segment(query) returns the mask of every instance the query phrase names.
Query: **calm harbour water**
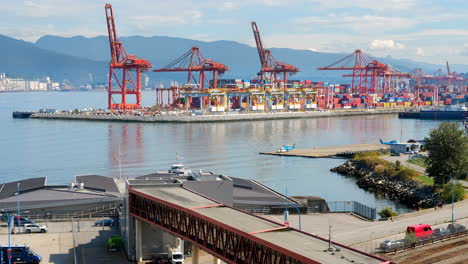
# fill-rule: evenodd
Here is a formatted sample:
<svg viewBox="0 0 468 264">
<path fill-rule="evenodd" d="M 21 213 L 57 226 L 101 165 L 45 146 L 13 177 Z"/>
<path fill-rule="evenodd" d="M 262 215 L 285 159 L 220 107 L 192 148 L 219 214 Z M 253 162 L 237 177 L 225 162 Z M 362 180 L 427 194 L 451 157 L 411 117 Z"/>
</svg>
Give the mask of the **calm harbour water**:
<svg viewBox="0 0 468 264">
<path fill-rule="evenodd" d="M 329 201 L 353 200 L 379 208 L 390 206 L 399 211 L 407 211 L 405 207 L 358 188 L 353 180 L 328 171 L 333 167 L 343 163 L 343 159 L 315 159 L 258 155 L 262 151 L 271 151 L 284 144 L 295 143 L 298 148 L 307 148 L 332 145 L 364 143 L 378 143 L 379 138 L 386 140 L 406 140 L 410 138 L 420 139 L 426 136 L 430 130 L 438 125 L 440 121 L 416 120 L 399 120 L 396 115 L 347 117 L 290 120 L 194 124 L 143 124 L 131 123 L 13 119 L 10 114 L 15 110 L 37 110 L 41 108 L 69 109 L 106 108 L 106 92 L 46 92 L 24 93 L 0 93 L 1 150 L 0 182 L 44 176 L 48 177 L 48 184 L 65 184 L 71 182 L 76 175 L 95 174 L 118 177 L 120 173 L 125 176 L 137 176 L 168 168 L 174 162 L 177 151 L 183 158 L 184 164 L 190 168 L 214 171 L 226 175 L 257 180 L 280 192 L 288 191 L 288 195 L 304 195 L 319 196 Z M 154 103 L 155 93 L 146 90 L 143 95 L 143 104 L 148 107 Z"/>
</svg>

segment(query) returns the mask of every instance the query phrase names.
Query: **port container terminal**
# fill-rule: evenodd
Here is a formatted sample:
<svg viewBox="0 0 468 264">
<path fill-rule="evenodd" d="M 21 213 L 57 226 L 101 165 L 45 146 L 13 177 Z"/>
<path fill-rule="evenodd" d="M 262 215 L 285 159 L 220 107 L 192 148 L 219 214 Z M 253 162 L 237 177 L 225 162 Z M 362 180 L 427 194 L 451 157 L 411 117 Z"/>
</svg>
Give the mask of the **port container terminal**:
<svg viewBox="0 0 468 264">
<path fill-rule="evenodd" d="M 205 57 L 199 47 L 193 47 L 164 67 L 155 70 L 149 61 L 127 53 L 122 42 L 118 39 L 117 28 L 112 6 L 106 3 L 105 13 L 111 58 L 109 68 L 109 78 L 107 87 L 108 99 L 108 109 L 114 111 L 140 110 L 143 115 L 153 114 L 157 109 L 176 110 L 198 110 L 214 113 L 224 113 L 232 111 L 272 112 L 291 111 L 312 111 L 322 109 L 349 109 L 423 107 L 434 105 L 447 105 L 465 102 L 468 81 L 450 70 L 448 62 L 446 73 L 441 70 L 436 74 L 426 74 L 420 68 L 408 73 L 402 72 L 390 65 L 382 63 L 358 49 L 349 55 L 329 65 L 317 69 L 322 70 L 344 72 L 342 76 L 351 78 L 351 84 L 339 84 L 332 82 L 305 80 L 291 80 L 290 76 L 300 71 L 298 67 L 276 59 L 272 53 L 263 43 L 258 25 L 252 20 L 251 26 L 258 53 L 260 65 L 259 71 L 255 78 L 247 80 L 237 79 L 220 79 L 219 76 L 230 69 L 227 65 Z M 142 73 L 151 70 L 155 72 L 184 72 L 187 77 L 185 84 L 157 88 L 155 106 L 151 109 L 143 109 L 141 105 Z"/>
</svg>

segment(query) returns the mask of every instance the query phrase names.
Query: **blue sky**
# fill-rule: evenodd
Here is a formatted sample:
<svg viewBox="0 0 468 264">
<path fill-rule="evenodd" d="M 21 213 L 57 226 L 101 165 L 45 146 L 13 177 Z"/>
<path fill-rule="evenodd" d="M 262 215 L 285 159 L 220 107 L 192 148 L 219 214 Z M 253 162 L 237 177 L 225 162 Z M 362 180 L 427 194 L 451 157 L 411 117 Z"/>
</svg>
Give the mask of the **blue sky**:
<svg viewBox="0 0 468 264">
<path fill-rule="evenodd" d="M 447 60 L 453 64 L 468 64 L 468 17 L 464 14 L 468 9 L 468 1 L 458 0 L 441 1 L 425 0 L 280 0 L 201 0 L 197 1 L 177 0 L 107 0 L 113 5 L 119 36 L 137 35 L 148 36 L 158 35 L 190 38 L 207 41 L 220 40 L 232 40 L 251 45 L 254 43 L 249 21 L 256 21 L 258 25 L 266 47 L 279 47 L 299 49 L 307 49 L 324 52 L 334 52 L 349 53 L 358 48 L 375 56 L 390 56 L 439 64 L 443 64 Z M 0 26 L 0 34 L 33 42 L 43 35 L 73 36 L 80 35 L 89 37 L 106 34 L 104 7 L 105 1 L 90 0 L 0 0 L 2 11 L 2 22 Z"/>
</svg>

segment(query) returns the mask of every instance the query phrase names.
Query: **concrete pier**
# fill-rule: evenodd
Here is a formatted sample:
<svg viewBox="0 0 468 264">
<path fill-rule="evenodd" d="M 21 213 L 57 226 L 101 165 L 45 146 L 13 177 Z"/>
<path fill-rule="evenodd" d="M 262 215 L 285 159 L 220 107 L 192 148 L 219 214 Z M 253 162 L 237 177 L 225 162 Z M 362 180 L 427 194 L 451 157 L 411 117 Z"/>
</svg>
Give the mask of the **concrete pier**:
<svg viewBox="0 0 468 264">
<path fill-rule="evenodd" d="M 302 157 L 315 158 L 340 157 L 350 156 L 357 153 L 377 151 L 389 150 L 389 146 L 381 144 L 354 144 L 350 145 L 332 146 L 314 148 L 300 149 L 294 149 L 287 152 L 277 152 L 276 150 L 271 152 L 260 152 L 260 154 L 267 155 L 290 156 Z"/>
<path fill-rule="evenodd" d="M 34 113 L 28 118 L 47 119 L 74 120 L 93 121 L 132 122 L 167 123 L 190 123 L 213 122 L 251 121 L 267 120 L 288 119 L 318 118 L 329 117 L 351 116 L 368 115 L 396 114 L 405 110 L 404 108 L 394 108 L 390 109 L 355 109 L 343 110 L 321 111 L 291 112 L 274 112 L 258 113 L 254 112 L 246 113 L 232 113 L 214 114 L 192 115 L 188 112 L 180 112 L 176 114 L 163 114 L 163 113 L 152 115 L 122 115 L 112 114 L 80 113 Z"/>
</svg>

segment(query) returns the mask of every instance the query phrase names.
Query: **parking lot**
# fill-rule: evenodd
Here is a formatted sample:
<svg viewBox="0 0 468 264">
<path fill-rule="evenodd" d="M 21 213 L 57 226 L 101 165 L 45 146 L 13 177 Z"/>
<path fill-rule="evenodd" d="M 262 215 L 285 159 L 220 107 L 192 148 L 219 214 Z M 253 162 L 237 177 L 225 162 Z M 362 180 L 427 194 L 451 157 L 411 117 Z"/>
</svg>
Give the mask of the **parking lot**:
<svg viewBox="0 0 468 264">
<path fill-rule="evenodd" d="M 108 253 L 106 250 L 106 242 L 108 237 L 118 234 L 117 227 L 108 227 L 110 226 L 98 227 L 94 226 L 94 222 L 99 219 L 88 219 L 84 221 L 49 222 L 44 222 L 38 221 L 39 224 L 45 224 L 49 230 L 47 233 L 33 233 L 29 234 L 17 232 L 17 227 L 15 227 L 15 234 L 11 234 L 11 244 L 25 244 L 42 257 L 43 261 L 40 263 L 74 263 L 75 255 L 77 263 L 129 263 L 124 256 L 122 252 L 114 252 Z M 8 244 L 7 226 L 3 224 L 0 228 L 0 244 Z"/>
</svg>

